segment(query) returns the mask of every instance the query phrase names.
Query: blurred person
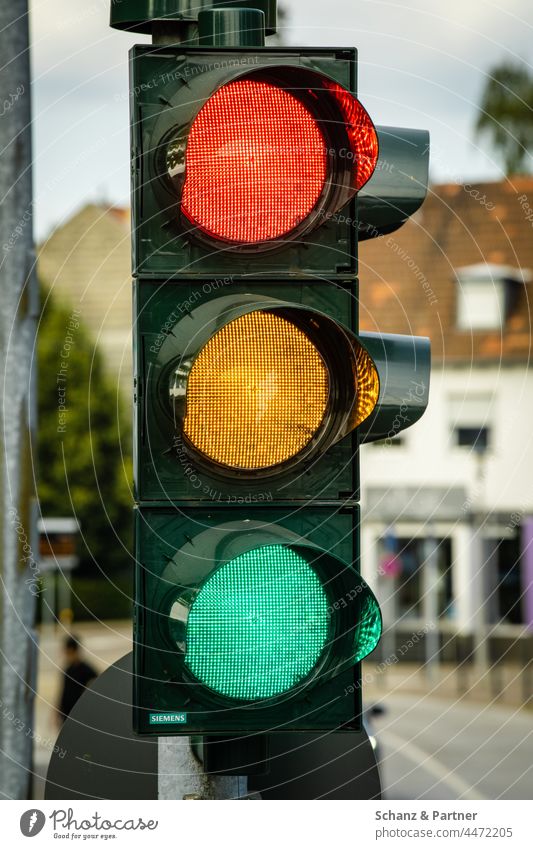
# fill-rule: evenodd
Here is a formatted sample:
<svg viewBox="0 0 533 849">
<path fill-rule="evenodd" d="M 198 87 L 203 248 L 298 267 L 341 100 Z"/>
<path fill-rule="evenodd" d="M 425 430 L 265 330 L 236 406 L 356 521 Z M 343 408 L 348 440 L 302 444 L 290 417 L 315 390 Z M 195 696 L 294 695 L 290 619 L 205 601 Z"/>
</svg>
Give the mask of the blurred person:
<svg viewBox="0 0 533 849">
<path fill-rule="evenodd" d="M 65 667 L 62 674 L 62 691 L 58 707 L 58 716 L 60 723 L 63 723 L 86 688 L 97 676 L 97 671 L 83 660 L 80 642 L 76 637 L 71 635 L 65 640 L 64 647 Z"/>
</svg>

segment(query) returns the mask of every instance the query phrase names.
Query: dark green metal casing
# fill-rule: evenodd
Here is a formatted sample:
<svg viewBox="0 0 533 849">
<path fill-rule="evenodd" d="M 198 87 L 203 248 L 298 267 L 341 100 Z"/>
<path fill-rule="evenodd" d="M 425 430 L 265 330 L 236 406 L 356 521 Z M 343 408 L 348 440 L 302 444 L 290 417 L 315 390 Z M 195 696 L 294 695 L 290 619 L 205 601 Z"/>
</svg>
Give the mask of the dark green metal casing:
<svg viewBox="0 0 533 849">
<path fill-rule="evenodd" d="M 153 32 L 155 23 L 173 23 L 194 24 L 203 10 L 238 7 L 256 9 L 264 13 L 266 33 L 270 35 L 276 33 L 277 15 L 277 0 L 112 0 L 111 5 L 110 26 L 118 29 L 149 34 Z"/>
<path fill-rule="evenodd" d="M 231 249 L 205 247 L 199 240 L 182 228 L 170 195 L 162 189 L 157 150 L 162 135 L 177 123 L 184 128 L 193 120 L 203 104 L 219 86 L 245 73 L 282 67 L 315 71 L 332 79 L 350 91 L 355 92 L 356 76 L 356 51 L 351 49 L 245 48 L 231 49 L 135 46 L 130 53 L 130 89 L 133 93 L 131 133 L 132 155 L 132 224 L 134 276 L 182 280 L 203 275 L 223 277 L 228 275 L 250 277 L 277 278 L 281 276 L 291 278 L 314 277 L 339 280 L 356 273 L 356 248 L 357 242 L 355 202 L 350 202 L 342 212 L 300 239 L 285 242 L 269 252 L 241 254 Z"/>
<path fill-rule="evenodd" d="M 186 330 L 192 314 L 205 304 L 216 303 L 222 298 L 244 296 L 249 293 L 314 308 L 356 332 L 357 303 L 354 284 L 342 286 L 312 282 L 266 283 L 260 280 L 251 280 L 235 283 L 229 278 L 220 277 L 179 284 L 140 280 L 134 282 L 136 411 L 135 490 L 137 500 L 145 504 L 167 498 L 180 501 L 230 503 L 234 499 L 246 499 L 243 503 L 296 502 L 302 504 L 317 498 L 321 501 L 358 500 L 358 489 L 356 436 L 352 435 L 333 445 L 321 456 L 312 458 L 295 472 L 293 468 L 276 476 L 259 475 L 254 479 L 222 476 L 213 468 L 199 466 L 176 437 L 175 424 L 165 403 L 165 369 L 170 365 L 163 346 L 168 334 L 179 335 L 181 321 Z"/>
<path fill-rule="evenodd" d="M 361 726 L 360 664 L 346 664 L 346 658 L 339 658 L 338 674 L 305 689 L 296 696 L 288 694 L 274 703 L 234 704 L 208 696 L 200 687 L 185 681 L 167 636 L 167 610 L 163 600 L 170 589 L 165 573 L 177 550 L 188 544 L 201 564 L 203 551 L 195 546 L 198 535 L 211 528 L 216 536 L 218 527 L 229 522 L 246 534 L 247 521 L 253 516 L 257 537 L 262 524 L 266 535 L 273 526 L 293 532 L 304 542 L 315 545 L 359 571 L 358 533 L 359 507 L 312 507 L 295 511 L 273 506 L 255 506 L 250 510 L 241 506 L 189 508 L 171 505 L 157 509 L 141 508 L 136 511 L 136 560 L 134 675 L 134 727 L 140 734 L 175 735 L 195 733 L 223 733 L 302 730 L 359 730 Z M 150 717 L 155 712 L 187 719 L 176 723 L 151 724 Z M 330 600 L 332 612 L 346 606 L 347 600 L 342 597 Z M 220 535 L 220 546 L 225 539 Z"/>
<path fill-rule="evenodd" d="M 134 284 L 135 344 L 135 493 L 137 501 L 147 504 L 167 499 L 186 502 L 230 503 L 236 499 L 249 504 L 278 501 L 305 504 L 314 501 L 359 500 L 357 446 L 359 437 L 369 441 L 392 437 L 418 420 L 427 406 L 429 387 L 430 356 L 428 339 L 367 333 L 357 335 L 357 302 L 355 282 L 339 285 L 298 281 L 274 284 L 258 280 L 233 282 L 230 277 L 182 283 L 136 280 Z M 251 476 L 223 473 L 212 463 L 202 463 L 180 437 L 179 428 L 169 402 L 169 377 L 176 368 L 181 372 L 211 336 L 223 323 L 245 311 L 277 305 L 312 310 L 314 324 L 322 323 L 322 335 L 329 338 L 333 332 L 329 322 L 352 332 L 371 357 L 379 375 L 379 399 L 376 408 L 357 430 L 300 460 L 296 469 L 290 465 L 280 472 L 263 471 Z M 191 351 L 187 338 L 190 334 L 195 346 Z M 332 347 L 338 346 L 333 336 L 329 341 Z"/>
<path fill-rule="evenodd" d="M 215 1 L 125 0 L 112 6 L 111 26 L 152 33 L 160 23 L 182 25 L 187 43 L 134 47 L 130 54 L 132 198 L 132 261 L 134 281 L 135 540 L 134 729 L 146 735 L 204 734 L 231 735 L 280 730 L 348 731 L 361 729 L 361 663 L 350 663 L 349 653 L 339 656 L 337 673 L 314 680 L 305 690 L 270 703 L 241 706 L 214 699 L 189 681 L 168 637 L 166 599 L 173 582 L 185 581 L 186 559 L 224 558 L 224 536 L 212 551 L 221 528 L 233 522 L 232 535 L 246 537 L 249 522 L 260 536 L 278 528 L 331 555 L 331 569 L 350 574 L 360 586 L 358 442 L 391 437 L 417 420 L 428 403 L 429 349 L 428 340 L 358 333 L 357 241 L 396 229 L 421 205 L 427 188 L 428 135 L 421 131 L 378 127 L 380 158 L 376 172 L 357 197 L 306 234 L 260 253 L 210 247 L 183 228 L 166 188 L 161 184 L 161 142 L 178 126 L 180 140 L 204 103 L 218 87 L 252 69 L 317 72 L 356 94 L 356 50 L 343 48 L 262 48 L 231 45 L 231 14 L 246 8 L 251 38 L 258 41 L 263 17 L 267 35 L 276 30 L 275 0 Z M 181 441 L 168 405 L 168 378 L 188 325 L 200 324 L 199 310 L 215 310 L 220 299 L 254 297 L 316 312 L 316 325 L 327 334 L 335 321 L 368 352 L 379 375 L 379 404 L 363 425 L 296 466 L 261 476 L 227 475 L 200 461 Z M 333 617 L 344 603 L 342 596 L 330 598 Z M 171 719 L 160 726 L 149 718 L 160 714 Z M 204 550 L 199 538 L 207 532 L 212 546 Z"/>
</svg>

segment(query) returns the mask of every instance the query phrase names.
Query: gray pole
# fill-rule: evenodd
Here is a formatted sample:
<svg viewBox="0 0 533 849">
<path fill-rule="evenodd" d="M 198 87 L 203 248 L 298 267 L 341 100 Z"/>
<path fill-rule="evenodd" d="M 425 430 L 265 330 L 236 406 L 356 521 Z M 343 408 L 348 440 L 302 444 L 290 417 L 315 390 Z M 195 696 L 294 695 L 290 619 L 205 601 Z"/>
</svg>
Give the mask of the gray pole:
<svg viewBox="0 0 533 849">
<path fill-rule="evenodd" d="M 477 458 L 476 503 L 473 510 L 472 547 L 472 580 L 474 595 L 473 628 L 474 644 L 474 663 L 479 680 L 486 675 L 490 667 L 488 637 L 488 586 L 487 573 L 489 568 L 488 551 L 488 546 L 485 539 L 486 532 L 487 512 L 485 508 L 484 488 L 485 476 L 485 450 L 476 449 Z"/>
<path fill-rule="evenodd" d="M 438 545 L 432 528 L 430 527 L 428 536 L 425 541 L 424 548 L 423 591 L 423 614 L 426 626 L 430 626 L 425 636 L 425 672 L 428 682 L 433 685 L 437 682 L 439 662 L 439 647 L 440 641 L 438 623 L 438 589 L 439 581 L 438 558 Z"/>
<path fill-rule="evenodd" d="M 158 741 L 158 798 L 166 800 L 177 799 L 238 799 L 247 795 L 247 778 L 236 776 L 218 776 L 205 774 L 201 765 L 194 756 L 190 737 L 160 737 Z"/>
<path fill-rule="evenodd" d="M 30 68 L 27 0 L 11 0 L 0 4 L 0 361 L 0 584 L 0 792 L 4 798 L 27 798 L 30 777 L 34 665 L 33 625 L 37 584 L 35 516 L 32 483 L 32 436 L 35 420 L 33 406 L 35 402 L 34 373 L 32 369 L 37 307 L 36 279 L 33 273 L 34 263 L 32 221 Z"/>
</svg>

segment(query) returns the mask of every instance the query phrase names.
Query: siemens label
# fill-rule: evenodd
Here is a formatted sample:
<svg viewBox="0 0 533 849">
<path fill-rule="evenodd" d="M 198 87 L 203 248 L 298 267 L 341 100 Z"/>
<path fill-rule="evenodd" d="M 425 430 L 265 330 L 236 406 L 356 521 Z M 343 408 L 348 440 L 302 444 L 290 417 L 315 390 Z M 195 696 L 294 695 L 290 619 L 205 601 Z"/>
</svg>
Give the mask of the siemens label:
<svg viewBox="0 0 533 849">
<path fill-rule="evenodd" d="M 151 713 L 149 716 L 149 725 L 164 724 L 183 724 L 187 722 L 187 713 Z"/>
</svg>

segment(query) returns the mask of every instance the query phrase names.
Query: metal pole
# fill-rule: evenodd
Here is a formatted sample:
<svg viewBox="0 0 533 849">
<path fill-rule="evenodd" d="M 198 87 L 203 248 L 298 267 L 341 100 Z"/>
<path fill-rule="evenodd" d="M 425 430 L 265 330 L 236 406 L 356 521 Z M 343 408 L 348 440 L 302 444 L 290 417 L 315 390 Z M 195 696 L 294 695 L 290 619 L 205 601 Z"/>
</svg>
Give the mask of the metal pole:
<svg viewBox="0 0 533 849">
<path fill-rule="evenodd" d="M 485 451 L 477 451 L 477 473 L 476 490 L 478 494 L 473 514 L 472 565 L 472 581 L 474 593 L 474 619 L 473 623 L 474 647 L 474 663 L 479 680 L 488 672 L 490 664 L 488 645 L 487 620 L 488 596 L 488 587 L 487 574 L 489 567 L 488 556 L 488 547 L 485 541 L 487 514 L 484 508 Z"/>
<path fill-rule="evenodd" d="M 438 625 L 438 591 L 439 581 L 438 558 L 438 545 L 434 535 L 431 531 L 424 543 L 423 595 L 423 609 L 426 626 L 430 626 L 425 636 L 425 670 L 428 683 L 435 684 L 438 678 L 439 656 L 439 645 L 440 641 Z"/>
<path fill-rule="evenodd" d="M 27 0 L 12 0 L 0 4 L 0 88 L 2 92 L 0 131 L 0 359 L 2 365 L 0 384 L 0 689 L 2 708 L 0 727 L 0 792 L 4 798 L 25 798 L 28 792 L 31 763 L 32 696 L 31 687 L 34 639 L 32 633 L 37 582 L 35 516 L 32 507 L 32 434 L 35 422 L 34 409 L 35 397 L 32 361 L 38 305 L 34 262 L 32 220 L 30 67 Z"/>
<path fill-rule="evenodd" d="M 195 799 L 238 799 L 247 795 L 247 778 L 236 776 L 220 776 L 204 774 L 201 762 L 194 756 L 190 737 L 163 737 L 158 739 L 158 799 L 176 799 L 180 800 Z"/>
</svg>

